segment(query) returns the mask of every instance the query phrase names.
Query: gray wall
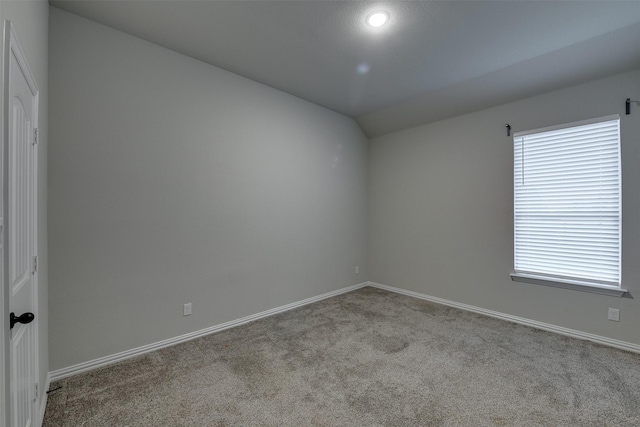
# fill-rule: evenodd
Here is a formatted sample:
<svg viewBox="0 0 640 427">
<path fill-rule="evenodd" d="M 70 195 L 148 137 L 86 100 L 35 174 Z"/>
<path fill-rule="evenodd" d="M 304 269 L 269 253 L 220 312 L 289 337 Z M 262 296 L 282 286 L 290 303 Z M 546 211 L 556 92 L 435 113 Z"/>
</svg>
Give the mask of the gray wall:
<svg viewBox="0 0 640 427">
<path fill-rule="evenodd" d="M 273 89 L 82 18 L 51 8 L 50 33 L 51 141 L 49 162 L 49 235 L 51 251 L 50 342 L 52 370 L 166 339 L 365 281 L 365 236 L 367 139 L 351 119 Z M 193 302 L 193 315 L 182 317 L 182 304 Z M 354 274 L 354 266 L 362 267 L 359 275 Z"/>
<path fill-rule="evenodd" d="M 38 222 L 39 290 L 38 297 L 39 303 L 37 316 L 39 321 L 39 383 L 43 388 L 49 371 L 48 332 L 48 311 L 47 306 L 48 294 L 47 207 L 47 145 L 48 101 L 48 21 L 49 7 L 46 0 L 40 1 L 2 1 L 0 8 L 0 17 L 2 22 L 6 19 L 12 21 L 20 43 L 23 49 L 39 90 L 39 117 L 40 143 L 38 149 Z"/>
<path fill-rule="evenodd" d="M 370 146 L 369 181 L 369 280 L 480 307 L 634 343 L 640 344 L 640 193 L 640 107 L 633 106 L 633 115 L 624 115 L 625 98 L 640 99 L 640 71 L 635 71 L 462 116 L 372 139 Z M 609 115 L 621 114 L 623 189 L 623 284 L 634 298 L 619 298 L 511 281 L 513 250 L 513 156 L 512 139 L 506 136 L 505 122 L 518 131 Z M 621 319 L 618 324 L 607 320 L 607 307 L 621 308 Z"/>
</svg>

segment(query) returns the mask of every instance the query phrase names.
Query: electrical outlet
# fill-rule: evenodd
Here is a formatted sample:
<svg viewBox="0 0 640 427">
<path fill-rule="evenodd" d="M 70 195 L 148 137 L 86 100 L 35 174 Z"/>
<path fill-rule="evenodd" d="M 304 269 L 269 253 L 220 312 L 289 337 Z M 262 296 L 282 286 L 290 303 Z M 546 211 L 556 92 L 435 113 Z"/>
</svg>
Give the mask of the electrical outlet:
<svg viewBox="0 0 640 427">
<path fill-rule="evenodd" d="M 359 274 L 359 266 L 356 266 L 355 269 L 355 274 Z"/>
<path fill-rule="evenodd" d="M 620 318 L 620 309 L 609 308 L 608 311 L 608 320 L 619 322 Z"/>
<path fill-rule="evenodd" d="M 183 315 L 186 316 L 191 315 L 192 313 L 192 303 L 188 303 L 183 305 Z"/>
</svg>

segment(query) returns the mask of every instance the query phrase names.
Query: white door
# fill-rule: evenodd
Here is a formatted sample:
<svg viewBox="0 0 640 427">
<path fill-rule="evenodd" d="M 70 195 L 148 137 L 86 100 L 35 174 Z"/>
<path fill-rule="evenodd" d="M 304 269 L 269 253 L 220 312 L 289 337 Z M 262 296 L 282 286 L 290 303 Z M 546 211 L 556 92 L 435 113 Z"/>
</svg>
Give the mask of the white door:
<svg viewBox="0 0 640 427">
<path fill-rule="evenodd" d="M 4 107 L 7 128 L 5 148 L 6 158 L 6 204 L 5 209 L 7 233 L 5 277 L 9 292 L 10 330 L 9 376 L 10 426 L 15 427 L 25 427 L 35 425 L 36 421 L 37 379 L 37 318 L 34 322 L 34 315 L 37 311 L 37 242 L 36 238 L 37 150 L 37 112 L 38 94 L 36 86 L 10 23 L 5 21 L 5 71 L 4 88 L 9 102 Z"/>
</svg>

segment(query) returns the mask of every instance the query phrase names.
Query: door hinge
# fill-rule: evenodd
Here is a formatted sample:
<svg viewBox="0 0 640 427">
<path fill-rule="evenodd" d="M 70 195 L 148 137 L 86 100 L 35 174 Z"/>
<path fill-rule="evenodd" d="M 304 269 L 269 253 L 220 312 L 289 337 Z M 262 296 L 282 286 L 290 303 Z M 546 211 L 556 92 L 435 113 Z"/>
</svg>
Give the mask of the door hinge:
<svg viewBox="0 0 640 427">
<path fill-rule="evenodd" d="M 34 130 L 34 140 L 33 144 L 34 146 L 38 145 L 39 141 L 39 130 L 40 129 L 36 128 Z"/>
<path fill-rule="evenodd" d="M 38 270 L 38 256 L 34 256 L 33 259 L 33 274 L 35 274 Z"/>
<path fill-rule="evenodd" d="M 39 383 L 36 383 L 35 386 L 35 395 L 36 401 L 39 397 Z"/>
</svg>

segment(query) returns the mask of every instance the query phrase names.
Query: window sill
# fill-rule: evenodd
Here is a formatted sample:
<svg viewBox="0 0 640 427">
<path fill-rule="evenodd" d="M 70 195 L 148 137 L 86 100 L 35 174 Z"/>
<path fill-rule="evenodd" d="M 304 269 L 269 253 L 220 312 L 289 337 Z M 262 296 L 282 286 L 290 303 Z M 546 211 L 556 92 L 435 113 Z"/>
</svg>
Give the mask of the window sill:
<svg viewBox="0 0 640 427">
<path fill-rule="evenodd" d="M 511 273 L 510 276 L 513 281 L 561 288 L 607 295 L 612 296 L 621 297 L 628 291 L 619 287 L 601 284 L 569 280 L 555 279 L 547 277 L 520 273 Z"/>
</svg>

